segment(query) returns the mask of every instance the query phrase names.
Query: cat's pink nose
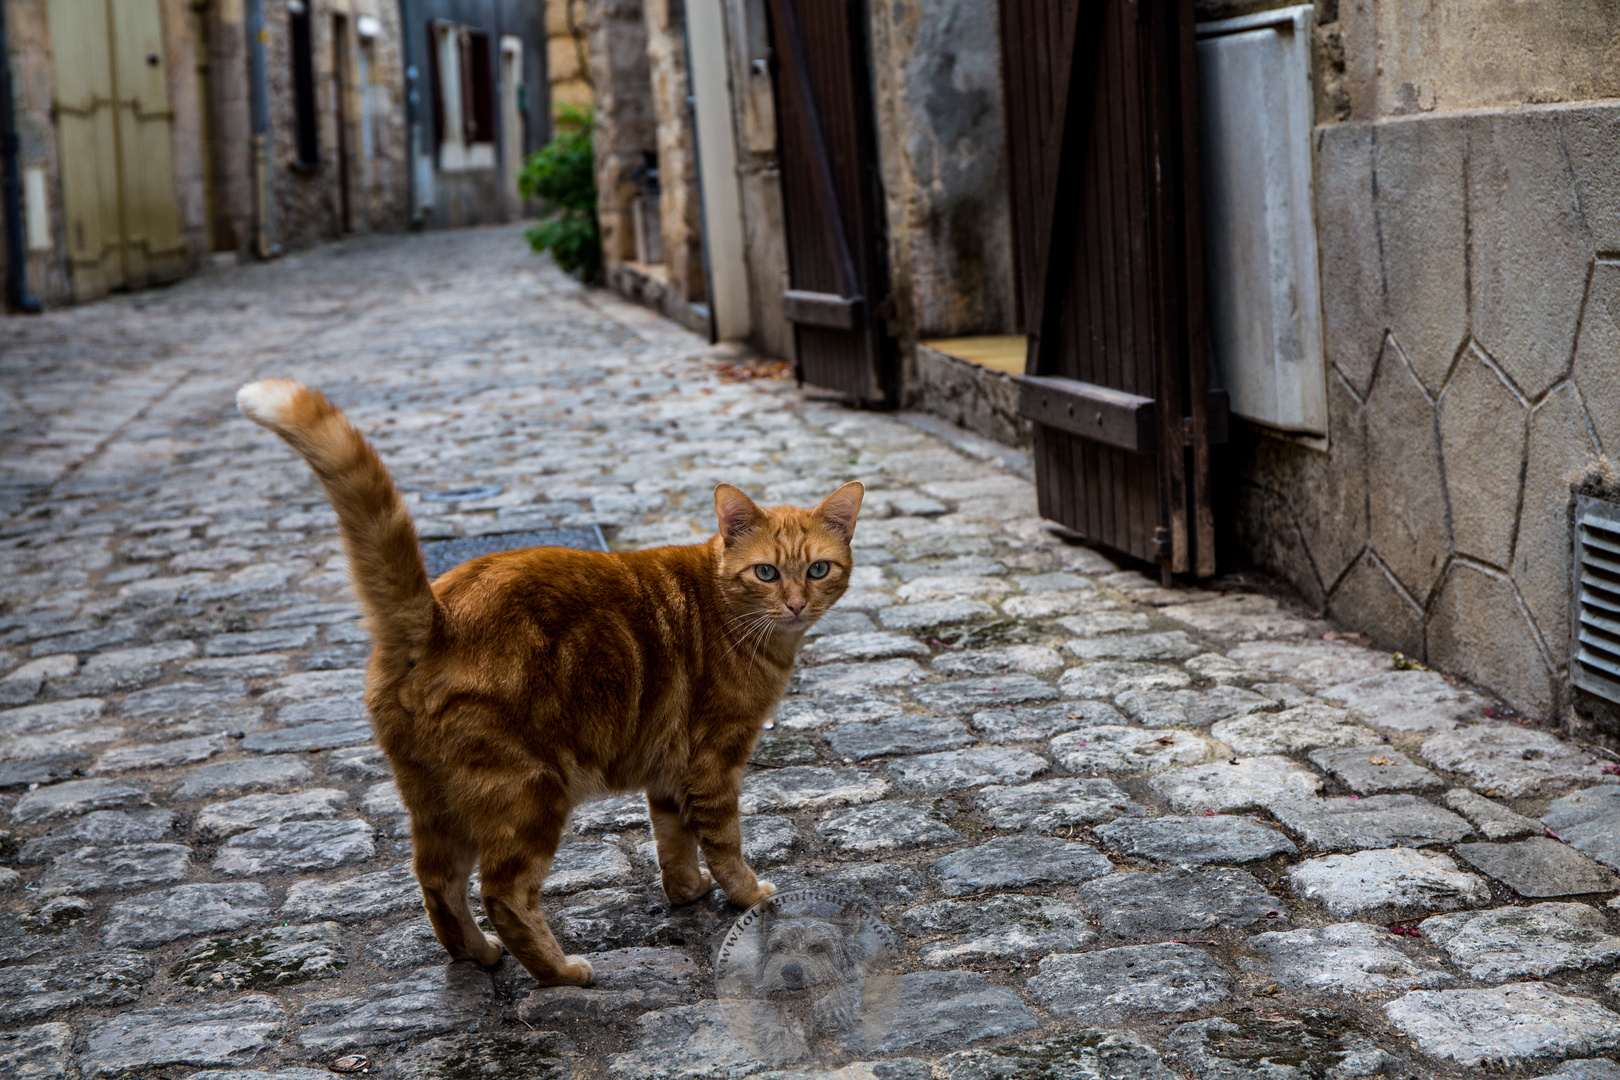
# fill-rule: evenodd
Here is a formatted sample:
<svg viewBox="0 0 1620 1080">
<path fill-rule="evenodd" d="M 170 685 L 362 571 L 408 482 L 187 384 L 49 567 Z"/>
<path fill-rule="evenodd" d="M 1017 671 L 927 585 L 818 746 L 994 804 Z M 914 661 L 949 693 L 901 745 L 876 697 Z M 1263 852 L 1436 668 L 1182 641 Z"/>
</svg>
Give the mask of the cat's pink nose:
<svg viewBox="0 0 1620 1080">
<path fill-rule="evenodd" d="M 796 597 L 788 599 L 784 602 L 784 606 L 796 617 L 801 613 L 806 603 L 805 599 Z"/>
</svg>

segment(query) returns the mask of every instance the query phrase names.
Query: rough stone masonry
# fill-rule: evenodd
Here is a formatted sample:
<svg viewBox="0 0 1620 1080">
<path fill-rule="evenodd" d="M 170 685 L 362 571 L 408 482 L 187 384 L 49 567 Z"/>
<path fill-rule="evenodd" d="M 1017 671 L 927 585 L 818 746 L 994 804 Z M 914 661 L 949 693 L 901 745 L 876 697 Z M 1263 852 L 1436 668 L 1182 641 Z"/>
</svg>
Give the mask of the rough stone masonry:
<svg viewBox="0 0 1620 1080">
<path fill-rule="evenodd" d="M 230 407 L 243 380 L 284 373 L 323 387 L 378 442 L 430 539 L 597 523 L 619 548 L 699 538 L 711 530 L 709 491 L 725 479 L 768 501 L 806 501 L 853 477 L 868 483 L 853 590 L 817 629 L 744 787 L 748 855 L 782 887 L 812 883 L 871 901 L 901 937 L 903 974 L 898 1023 L 849 1075 L 899 1080 L 1005 1077 L 1462 1077 L 1483 1068 L 1564 1080 L 1620 1077 L 1620 773 L 1612 756 L 1507 718 L 1469 687 L 1354 644 L 1292 605 L 1246 590 L 1169 588 L 1049 532 L 1014 459 L 962 436 L 943 440 L 898 416 L 851 411 L 774 380 L 740 380 L 725 356 L 656 316 L 575 284 L 529 255 L 511 228 L 355 242 L 6 326 L 0 601 L 0 1076 L 314 1080 L 343 1056 L 364 1055 L 371 1075 L 674 1078 L 805 1075 L 755 1062 L 721 1022 L 713 997 L 713 948 L 737 914 L 717 898 L 672 911 L 658 888 L 644 812 L 633 797 L 581 808 L 543 897 L 565 947 L 593 954 L 596 988 L 539 989 L 509 958 L 494 972 L 446 962 L 421 913 L 400 806 L 358 698 L 366 654 L 330 512 L 302 462 Z M 477 500 L 432 501 L 424 495 L 476 485 Z"/>
</svg>

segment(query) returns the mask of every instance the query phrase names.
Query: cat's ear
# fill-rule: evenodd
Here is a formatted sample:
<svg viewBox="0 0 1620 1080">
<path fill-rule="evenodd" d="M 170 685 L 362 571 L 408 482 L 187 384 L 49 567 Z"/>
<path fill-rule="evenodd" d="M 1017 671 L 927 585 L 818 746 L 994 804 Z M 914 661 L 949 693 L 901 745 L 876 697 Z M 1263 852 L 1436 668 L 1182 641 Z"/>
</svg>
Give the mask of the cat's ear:
<svg viewBox="0 0 1620 1080">
<path fill-rule="evenodd" d="M 821 501 L 813 511 L 813 515 L 827 527 L 847 541 L 852 539 L 856 521 L 864 495 L 864 485 L 857 480 L 845 484 Z"/>
<path fill-rule="evenodd" d="M 728 546 L 765 524 L 767 519 L 765 513 L 741 489 L 729 484 L 719 484 L 715 490 L 714 499 L 720 535 Z"/>
</svg>

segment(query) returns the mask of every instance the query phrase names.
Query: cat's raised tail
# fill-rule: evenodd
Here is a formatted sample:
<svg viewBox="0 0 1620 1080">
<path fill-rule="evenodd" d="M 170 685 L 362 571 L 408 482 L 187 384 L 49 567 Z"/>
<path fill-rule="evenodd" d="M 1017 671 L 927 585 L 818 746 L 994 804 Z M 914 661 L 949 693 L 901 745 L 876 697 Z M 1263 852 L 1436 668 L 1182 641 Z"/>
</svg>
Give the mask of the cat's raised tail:
<svg viewBox="0 0 1620 1080">
<path fill-rule="evenodd" d="M 237 392 L 237 406 L 246 417 L 280 435 L 310 464 L 337 515 L 353 581 L 373 639 L 386 652 L 407 654 L 427 640 L 436 606 L 409 511 L 376 451 L 348 419 L 319 392 L 290 379 L 274 378 L 247 384 Z"/>
</svg>

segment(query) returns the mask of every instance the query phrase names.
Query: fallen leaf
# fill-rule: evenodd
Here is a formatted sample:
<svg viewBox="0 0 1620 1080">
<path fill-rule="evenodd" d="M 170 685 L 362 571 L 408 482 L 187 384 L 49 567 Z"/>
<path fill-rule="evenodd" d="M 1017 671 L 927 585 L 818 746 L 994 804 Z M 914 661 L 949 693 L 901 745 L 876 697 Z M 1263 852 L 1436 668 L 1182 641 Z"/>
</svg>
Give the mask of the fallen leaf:
<svg viewBox="0 0 1620 1080">
<path fill-rule="evenodd" d="M 1368 759 L 1369 764 L 1380 766 L 1393 766 L 1399 763 L 1385 755 L 1379 755 L 1370 755 Z"/>
</svg>

